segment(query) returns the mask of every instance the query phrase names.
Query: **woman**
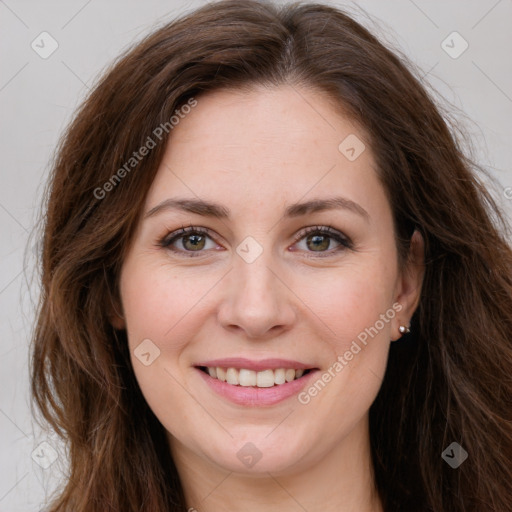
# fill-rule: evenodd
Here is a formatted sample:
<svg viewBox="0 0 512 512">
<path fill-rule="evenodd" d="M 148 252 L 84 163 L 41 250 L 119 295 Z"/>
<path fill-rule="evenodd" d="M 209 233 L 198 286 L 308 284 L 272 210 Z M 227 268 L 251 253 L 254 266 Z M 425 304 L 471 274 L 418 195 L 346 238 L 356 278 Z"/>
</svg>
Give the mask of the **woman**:
<svg viewBox="0 0 512 512">
<path fill-rule="evenodd" d="M 501 512 L 512 510 L 512 380 L 512 255 L 503 233 L 507 225 L 429 96 L 403 63 L 350 17 L 332 7 L 309 4 L 278 7 L 250 0 L 211 4 L 154 32 L 119 60 L 90 94 L 63 138 L 49 184 L 42 267 L 43 292 L 32 355 L 32 391 L 45 419 L 69 444 L 70 476 L 50 511 L 200 511 L 243 510 Z"/>
</svg>

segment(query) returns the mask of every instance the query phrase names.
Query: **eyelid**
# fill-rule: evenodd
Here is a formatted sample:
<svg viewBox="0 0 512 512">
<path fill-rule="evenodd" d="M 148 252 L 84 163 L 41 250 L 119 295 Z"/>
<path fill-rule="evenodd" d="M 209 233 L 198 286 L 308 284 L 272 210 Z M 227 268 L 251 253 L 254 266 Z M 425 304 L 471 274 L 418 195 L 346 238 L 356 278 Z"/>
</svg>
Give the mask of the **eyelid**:
<svg viewBox="0 0 512 512">
<path fill-rule="evenodd" d="M 328 251 L 306 251 L 307 254 L 315 255 L 315 257 L 327 257 L 337 253 L 343 249 L 353 249 L 353 244 L 350 238 L 340 231 L 329 225 L 314 225 L 303 228 L 293 236 L 293 244 L 297 243 L 310 233 L 319 233 L 327 235 L 337 241 L 342 246 Z M 201 255 L 207 251 L 188 251 L 173 249 L 170 245 L 188 233 L 204 235 L 215 241 L 215 234 L 208 228 L 190 225 L 186 226 L 182 226 L 181 228 L 165 235 L 159 242 L 158 245 L 175 253 L 182 254 L 186 257 L 196 257 Z"/>
<path fill-rule="evenodd" d="M 333 227 L 329 225 L 316 225 L 312 226 L 309 226 L 299 231 L 294 237 L 294 243 L 298 242 L 307 235 L 311 233 L 319 233 L 326 234 L 336 239 L 348 247 L 352 247 L 352 242 L 350 238 L 338 230 Z"/>
<path fill-rule="evenodd" d="M 159 240 L 158 245 L 175 253 L 184 254 L 188 257 L 199 256 L 206 251 L 185 251 L 172 248 L 171 244 L 183 237 L 189 233 L 204 235 L 209 237 L 210 239 L 215 240 L 213 231 L 208 228 L 190 225 L 186 226 L 182 225 L 182 227 L 170 233 L 166 234 L 163 238 Z"/>
</svg>

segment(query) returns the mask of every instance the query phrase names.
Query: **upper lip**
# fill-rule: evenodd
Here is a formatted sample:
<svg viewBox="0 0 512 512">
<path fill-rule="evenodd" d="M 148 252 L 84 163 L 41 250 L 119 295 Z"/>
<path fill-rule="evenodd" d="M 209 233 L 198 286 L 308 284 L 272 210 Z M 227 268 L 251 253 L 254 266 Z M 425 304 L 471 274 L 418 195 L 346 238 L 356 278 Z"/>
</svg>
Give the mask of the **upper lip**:
<svg viewBox="0 0 512 512">
<path fill-rule="evenodd" d="M 269 369 L 277 369 L 281 368 L 288 369 L 312 369 L 312 366 L 297 361 L 284 359 L 273 358 L 258 360 L 252 360 L 240 357 L 233 357 L 229 358 L 226 358 L 210 360 L 199 363 L 193 366 L 230 368 L 243 369 L 247 369 L 257 371 L 261 371 Z"/>
</svg>

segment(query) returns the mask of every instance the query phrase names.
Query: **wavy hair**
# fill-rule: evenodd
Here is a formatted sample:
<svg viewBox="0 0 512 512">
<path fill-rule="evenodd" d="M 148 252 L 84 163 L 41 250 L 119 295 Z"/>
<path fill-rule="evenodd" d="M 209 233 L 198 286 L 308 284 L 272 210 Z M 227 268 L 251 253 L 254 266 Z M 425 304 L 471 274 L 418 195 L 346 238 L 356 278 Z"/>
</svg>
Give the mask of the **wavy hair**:
<svg viewBox="0 0 512 512">
<path fill-rule="evenodd" d="M 255 0 L 227 0 L 203 7 L 161 27 L 125 52 L 104 74 L 83 103 L 59 143 L 45 194 L 40 303 L 31 346 L 30 372 L 33 401 L 46 422 L 65 441 L 69 458 L 69 474 L 51 503 L 50 512 L 162 512 L 187 510 L 164 430 L 142 396 L 130 362 L 126 332 L 112 328 L 107 312 L 119 302 L 118 277 L 123 260 L 171 132 L 168 120 L 184 105 L 209 90 L 286 84 L 319 90 L 368 133 L 379 176 L 391 204 L 400 258 L 406 258 L 412 230 L 420 231 L 425 241 L 425 274 L 420 302 L 412 320 L 412 333 L 391 346 L 386 374 L 370 413 L 370 438 L 376 485 L 386 511 L 511 512 L 512 504 L 512 253 L 507 237 L 507 223 L 464 150 L 459 138 L 410 66 L 351 17 L 335 8 L 315 3 L 277 5 Z M 166 126 L 159 143 L 120 180 L 112 180 L 158 126 Z M 440 458 L 444 449 L 455 440 L 469 453 L 469 459 L 454 470 Z"/>
</svg>

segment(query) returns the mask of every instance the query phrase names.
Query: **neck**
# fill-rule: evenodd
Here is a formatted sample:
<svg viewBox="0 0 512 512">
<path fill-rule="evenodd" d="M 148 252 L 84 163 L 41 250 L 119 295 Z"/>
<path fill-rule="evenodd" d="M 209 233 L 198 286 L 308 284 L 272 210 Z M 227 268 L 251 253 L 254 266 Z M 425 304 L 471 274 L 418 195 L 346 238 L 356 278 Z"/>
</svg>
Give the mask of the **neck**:
<svg viewBox="0 0 512 512">
<path fill-rule="evenodd" d="M 342 442 L 316 460 L 307 464 L 297 463 L 294 470 L 278 473 L 267 472 L 263 473 L 243 474 L 227 471 L 193 452 L 170 436 L 172 455 L 179 473 L 187 505 L 189 512 L 224 512 L 238 510 L 246 512 L 262 512 L 278 510 L 282 512 L 295 512 L 302 509 L 311 512 L 383 512 L 382 505 L 375 489 L 369 439 L 368 420 L 366 416 Z"/>
</svg>

